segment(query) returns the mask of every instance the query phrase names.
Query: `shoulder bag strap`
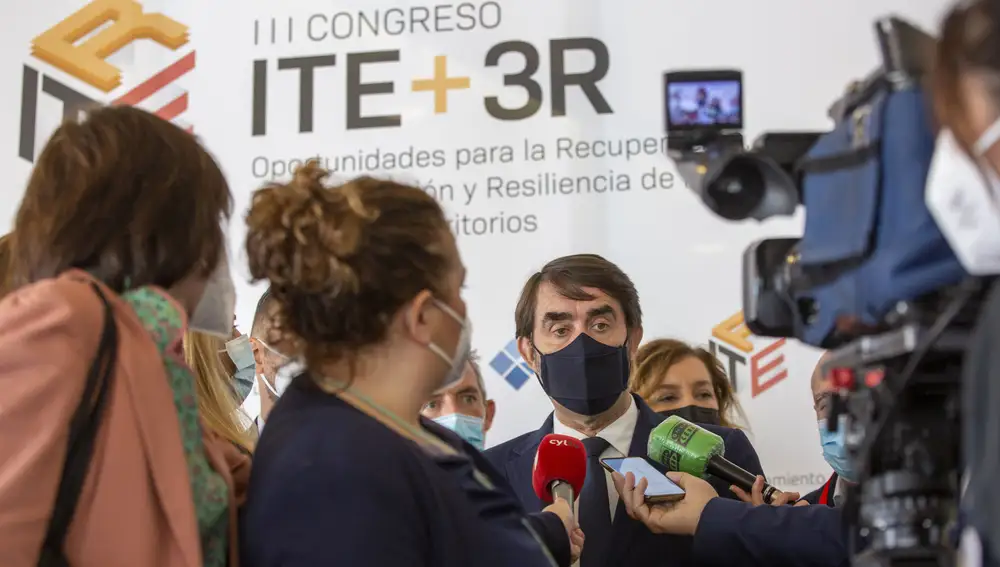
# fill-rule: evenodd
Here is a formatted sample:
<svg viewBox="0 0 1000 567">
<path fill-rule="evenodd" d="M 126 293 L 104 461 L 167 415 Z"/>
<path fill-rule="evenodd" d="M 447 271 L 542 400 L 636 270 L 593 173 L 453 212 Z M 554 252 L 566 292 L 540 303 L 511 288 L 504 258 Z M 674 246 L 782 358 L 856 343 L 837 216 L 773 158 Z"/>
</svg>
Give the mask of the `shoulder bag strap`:
<svg viewBox="0 0 1000 567">
<path fill-rule="evenodd" d="M 68 529 L 73 519 L 81 490 L 89 468 L 104 408 L 107 404 L 117 355 L 118 343 L 118 333 L 111 305 L 98 286 L 92 283 L 93 288 L 104 306 L 104 324 L 96 356 L 88 372 L 85 386 L 81 400 L 70 421 L 67 455 L 56 495 L 55 503 L 38 563 L 38 567 L 69 567 L 62 550 Z"/>
</svg>

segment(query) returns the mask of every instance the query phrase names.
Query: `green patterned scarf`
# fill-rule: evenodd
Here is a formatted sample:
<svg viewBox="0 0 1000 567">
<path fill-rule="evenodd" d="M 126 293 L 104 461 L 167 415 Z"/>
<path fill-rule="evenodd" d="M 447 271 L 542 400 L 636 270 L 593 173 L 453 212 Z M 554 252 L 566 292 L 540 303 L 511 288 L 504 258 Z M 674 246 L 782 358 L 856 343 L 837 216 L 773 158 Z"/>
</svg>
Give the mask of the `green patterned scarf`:
<svg viewBox="0 0 1000 567">
<path fill-rule="evenodd" d="M 182 323 L 183 318 L 172 302 L 154 288 L 142 287 L 125 293 L 123 297 L 136 313 L 158 348 L 173 393 L 194 501 L 201 543 L 204 567 L 225 567 L 228 561 L 229 490 L 224 478 L 214 471 L 206 456 L 196 395 L 194 374 L 184 361 L 182 341 L 184 330 Z"/>
</svg>

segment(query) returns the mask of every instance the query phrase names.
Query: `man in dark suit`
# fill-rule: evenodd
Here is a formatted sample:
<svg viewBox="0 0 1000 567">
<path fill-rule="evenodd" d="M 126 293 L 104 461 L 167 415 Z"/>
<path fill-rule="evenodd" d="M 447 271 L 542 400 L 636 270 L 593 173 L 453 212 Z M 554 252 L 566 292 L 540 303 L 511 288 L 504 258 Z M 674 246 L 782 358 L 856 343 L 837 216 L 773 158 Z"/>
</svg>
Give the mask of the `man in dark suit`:
<svg viewBox="0 0 1000 567">
<path fill-rule="evenodd" d="M 838 482 L 843 482 L 834 471 L 821 487 L 803 496 L 801 500 L 811 505 L 822 505 L 832 507 L 836 505 L 834 496 L 842 496 L 837 491 Z"/>
<path fill-rule="evenodd" d="M 818 361 L 811 378 L 811 384 L 813 399 L 824 457 L 834 472 L 824 485 L 801 498 L 812 505 L 839 506 L 853 483 L 854 473 L 851 461 L 847 454 L 844 442 L 844 428 L 838 428 L 838 431 L 829 431 L 827 421 L 831 404 L 831 397 L 836 393 L 830 376 L 822 374 L 822 366 L 828 359 L 828 354 L 824 354 Z"/>
<path fill-rule="evenodd" d="M 640 398 L 627 392 L 630 362 L 642 338 L 641 309 L 634 284 L 616 265 L 597 255 L 574 255 L 553 260 L 526 282 L 514 313 L 519 352 L 534 370 L 555 411 L 540 428 L 486 451 L 486 456 L 506 478 L 529 513 L 542 510 L 543 504 L 533 491 L 531 480 L 535 456 L 542 437 L 552 432 L 581 438 L 588 452 L 588 476 L 578 500 L 578 518 L 586 538 L 580 567 L 628 566 L 683 566 L 691 564 L 691 537 L 653 534 L 626 514 L 612 482 L 598 461 L 603 457 L 646 456 L 648 435 L 664 418 L 651 410 Z M 738 430 L 701 424 L 724 439 L 727 457 L 753 474 L 762 474 L 758 457 L 744 434 Z M 713 484 L 721 494 L 730 494 L 729 486 L 715 479 Z"/>
</svg>

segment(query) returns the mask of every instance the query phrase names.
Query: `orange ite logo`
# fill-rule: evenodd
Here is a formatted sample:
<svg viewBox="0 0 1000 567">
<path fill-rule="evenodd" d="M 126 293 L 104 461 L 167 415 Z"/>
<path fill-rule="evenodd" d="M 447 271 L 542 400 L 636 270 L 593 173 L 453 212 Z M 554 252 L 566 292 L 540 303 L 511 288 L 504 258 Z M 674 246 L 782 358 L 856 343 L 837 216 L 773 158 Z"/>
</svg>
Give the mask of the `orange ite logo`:
<svg viewBox="0 0 1000 567">
<path fill-rule="evenodd" d="M 42 93 L 62 103 L 64 119 L 75 119 L 83 108 L 99 104 L 139 105 L 195 68 L 195 52 L 191 51 L 122 94 L 112 96 L 123 85 L 123 72 L 106 60 L 123 48 L 141 39 L 151 40 L 176 53 L 189 43 L 188 27 L 162 14 L 144 13 L 141 4 L 133 0 L 94 0 L 36 37 L 31 43 L 31 53 L 33 57 L 67 74 L 78 81 L 80 85 L 69 85 L 26 64 L 23 68 L 19 153 L 22 159 L 33 162 L 35 154 L 39 97 Z M 165 120 L 174 120 L 188 109 L 188 93 L 184 92 L 159 108 L 150 110 Z M 82 92 L 80 87 L 95 89 L 109 97 L 98 101 Z"/>
<path fill-rule="evenodd" d="M 759 348 L 750 339 L 752 334 L 745 324 L 743 314 L 741 310 L 712 328 L 712 336 L 709 342 L 710 350 L 726 367 L 734 390 L 739 391 L 737 382 L 738 368 L 749 366 L 751 389 L 751 397 L 755 398 L 782 381 L 788 376 L 783 348 L 787 339 L 781 338 Z"/>
</svg>

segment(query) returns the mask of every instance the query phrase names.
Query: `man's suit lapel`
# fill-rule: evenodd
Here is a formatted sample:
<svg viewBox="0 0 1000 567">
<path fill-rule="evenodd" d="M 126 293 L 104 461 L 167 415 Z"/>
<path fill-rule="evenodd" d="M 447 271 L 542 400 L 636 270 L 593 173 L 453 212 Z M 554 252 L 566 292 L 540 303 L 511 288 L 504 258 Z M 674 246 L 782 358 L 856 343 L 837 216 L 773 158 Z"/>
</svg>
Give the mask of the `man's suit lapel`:
<svg viewBox="0 0 1000 567">
<path fill-rule="evenodd" d="M 539 430 L 525 437 L 522 443 L 511 451 L 511 456 L 506 465 L 507 477 L 528 513 L 535 513 L 540 511 L 547 505 L 535 495 L 532 485 L 532 477 L 537 450 L 544 436 L 553 432 L 553 415 L 551 414 Z"/>
<path fill-rule="evenodd" d="M 612 528 L 612 538 L 609 550 L 609 555 L 603 563 L 607 565 L 613 565 L 612 558 L 619 560 L 628 556 L 628 549 L 637 530 L 648 530 L 643 524 L 628 517 L 624 505 L 619 498 Z M 648 439 L 651 432 L 664 418 L 654 412 L 637 396 L 633 394 L 639 413 L 628 454 L 629 457 L 646 457 Z"/>
</svg>

